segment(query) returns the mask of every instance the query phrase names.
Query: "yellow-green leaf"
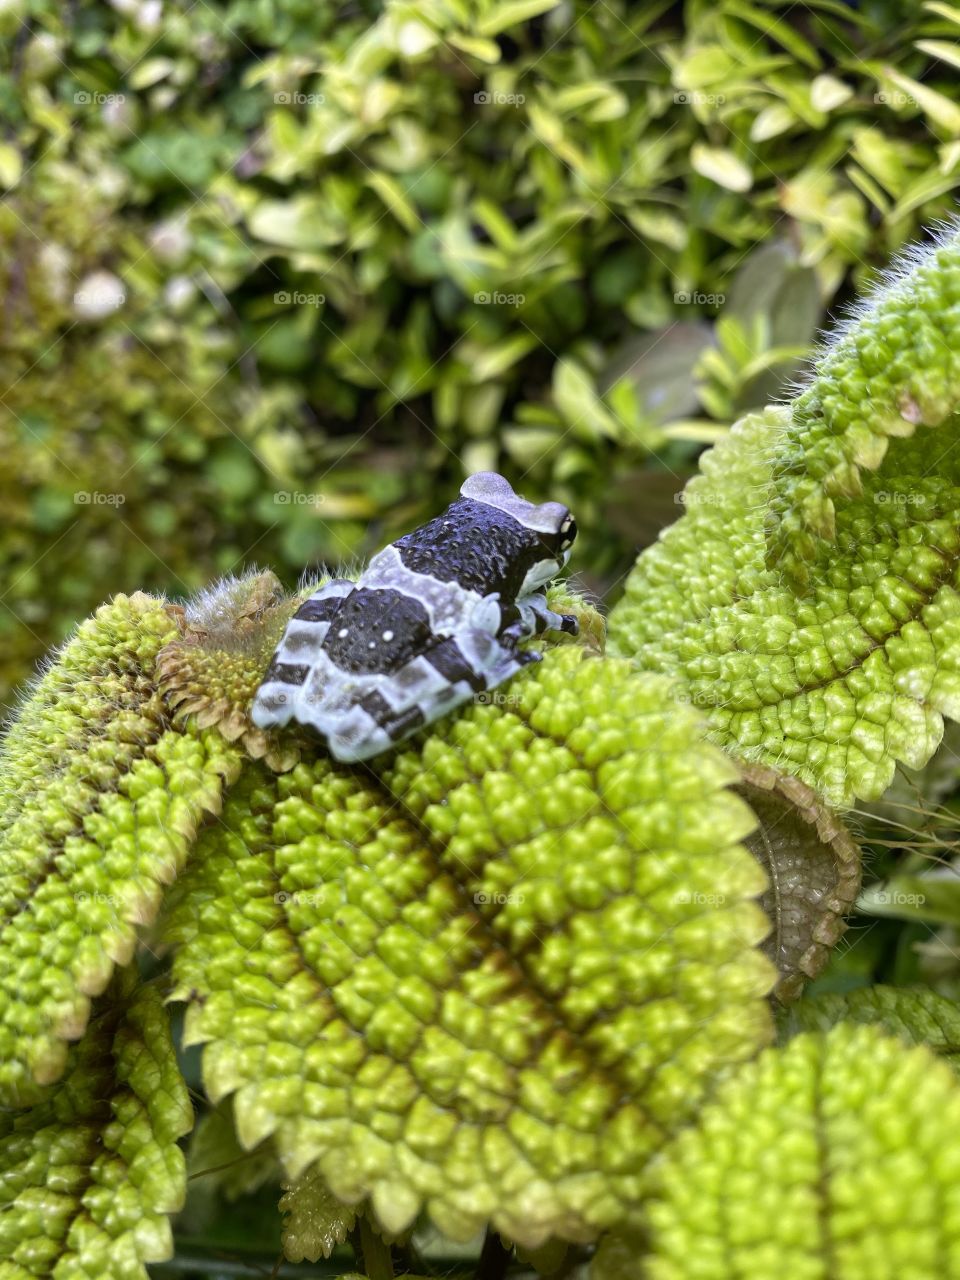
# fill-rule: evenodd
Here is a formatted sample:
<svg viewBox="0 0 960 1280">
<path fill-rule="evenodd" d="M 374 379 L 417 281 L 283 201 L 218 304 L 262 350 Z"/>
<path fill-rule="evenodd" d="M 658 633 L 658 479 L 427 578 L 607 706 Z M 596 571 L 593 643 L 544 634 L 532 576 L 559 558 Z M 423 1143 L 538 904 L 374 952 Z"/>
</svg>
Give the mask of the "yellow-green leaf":
<svg viewBox="0 0 960 1280">
<path fill-rule="evenodd" d="M 750 168 L 730 150 L 722 147 L 714 147 L 701 143 L 695 143 L 690 152 L 691 163 L 696 172 L 730 191 L 745 192 L 752 188 L 753 178 Z"/>
</svg>

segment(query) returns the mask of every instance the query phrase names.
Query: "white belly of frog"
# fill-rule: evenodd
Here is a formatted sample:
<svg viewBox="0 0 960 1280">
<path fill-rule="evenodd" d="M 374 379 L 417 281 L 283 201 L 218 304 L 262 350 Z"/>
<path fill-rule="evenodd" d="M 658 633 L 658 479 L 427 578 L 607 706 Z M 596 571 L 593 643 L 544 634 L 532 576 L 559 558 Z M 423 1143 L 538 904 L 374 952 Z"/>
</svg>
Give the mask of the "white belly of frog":
<svg viewBox="0 0 960 1280">
<path fill-rule="evenodd" d="M 379 552 L 356 583 L 332 579 L 303 603 L 289 623 L 254 700 L 251 719 L 261 728 L 284 726 L 292 720 L 316 731 L 336 759 L 349 762 L 368 759 L 392 748 L 419 729 L 498 686 L 542 655 L 518 647 L 521 641 L 549 629 L 576 634 L 577 619 L 550 611 L 542 590 L 566 563 L 577 530 L 569 510 L 560 503 L 531 504 L 515 494 L 504 477 L 482 472 L 465 481 L 459 499 L 442 515 Z"/>
</svg>

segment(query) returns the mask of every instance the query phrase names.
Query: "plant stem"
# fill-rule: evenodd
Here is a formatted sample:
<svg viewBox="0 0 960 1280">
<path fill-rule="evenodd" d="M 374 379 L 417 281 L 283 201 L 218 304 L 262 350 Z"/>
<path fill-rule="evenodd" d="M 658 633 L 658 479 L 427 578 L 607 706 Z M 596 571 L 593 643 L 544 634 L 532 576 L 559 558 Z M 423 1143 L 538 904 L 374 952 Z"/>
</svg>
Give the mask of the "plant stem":
<svg viewBox="0 0 960 1280">
<path fill-rule="evenodd" d="M 513 1253 L 512 1249 L 505 1246 L 499 1235 L 488 1228 L 475 1274 L 475 1280 L 504 1280 Z"/>
<path fill-rule="evenodd" d="M 362 1216 L 359 1223 L 360 1235 L 360 1245 L 365 1275 L 371 1280 L 394 1280 L 394 1271 L 389 1247 L 373 1229 L 366 1217 Z"/>
</svg>

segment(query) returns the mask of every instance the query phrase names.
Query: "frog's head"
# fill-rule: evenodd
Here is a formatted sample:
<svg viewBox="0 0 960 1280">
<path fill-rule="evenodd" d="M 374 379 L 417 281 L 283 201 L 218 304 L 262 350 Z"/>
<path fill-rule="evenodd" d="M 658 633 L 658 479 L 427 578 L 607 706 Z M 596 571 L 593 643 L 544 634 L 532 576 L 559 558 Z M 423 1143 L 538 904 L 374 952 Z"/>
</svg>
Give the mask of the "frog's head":
<svg viewBox="0 0 960 1280">
<path fill-rule="evenodd" d="M 576 523 L 568 507 L 558 502 L 534 504 L 517 495 L 505 478 L 494 472 L 480 472 L 468 478 L 461 487 L 461 496 L 490 505 L 510 516 L 532 535 L 525 549 L 526 572 L 519 595 L 541 589 L 567 564 L 577 532 Z"/>
</svg>

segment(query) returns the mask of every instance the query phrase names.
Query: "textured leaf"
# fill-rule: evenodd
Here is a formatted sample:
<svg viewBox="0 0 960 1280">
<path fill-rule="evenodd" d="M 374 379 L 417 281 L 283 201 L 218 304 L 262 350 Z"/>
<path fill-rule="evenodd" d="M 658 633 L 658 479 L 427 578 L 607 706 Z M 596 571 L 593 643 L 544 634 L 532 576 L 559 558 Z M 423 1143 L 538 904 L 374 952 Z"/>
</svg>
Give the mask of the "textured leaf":
<svg viewBox="0 0 960 1280">
<path fill-rule="evenodd" d="M 873 1027 L 840 1025 L 825 1035 L 799 1035 L 783 1049 L 768 1050 L 725 1082 L 700 1114 L 698 1125 L 678 1136 L 654 1172 L 654 1198 L 648 1210 L 652 1254 L 643 1273 L 653 1280 L 802 1280 L 940 1280 L 960 1270 L 960 1086 L 949 1068 L 923 1048 L 909 1048 Z"/>
<path fill-rule="evenodd" d="M 334 1248 L 345 1241 L 356 1220 L 356 1212 L 345 1206 L 333 1196 L 321 1175 L 315 1170 L 308 1170 L 294 1184 L 286 1184 L 279 1206 L 285 1217 L 282 1238 L 284 1253 L 288 1260 L 298 1262 L 305 1260 L 316 1262 L 320 1257 L 329 1258 Z"/>
<path fill-rule="evenodd" d="M 860 884 L 861 857 L 858 847 L 839 819 L 817 799 L 816 793 L 795 778 L 761 766 L 745 766 L 739 790 L 758 816 L 758 828 L 746 842 L 768 874 L 769 886 L 760 901 L 774 927 L 763 948 L 781 972 L 775 993 L 783 1002 L 797 998 L 806 980 L 819 975 L 846 926 L 843 917 L 853 909 Z"/>
<path fill-rule="evenodd" d="M 120 974 L 98 1006 L 83 1040 L 70 1049 L 63 1081 L 47 1090 L 42 1101 L 24 1113 L 0 1112 L 0 1275 L 6 1280 L 29 1280 L 50 1276 L 60 1280 L 147 1280 L 145 1263 L 166 1260 L 173 1252 L 167 1215 L 182 1207 L 186 1186 L 184 1157 L 176 1141 L 192 1126 L 192 1107 L 177 1066 L 164 1005 L 154 987 L 137 986 L 134 975 Z"/>
<path fill-rule="evenodd" d="M 771 554 L 800 584 L 808 582 L 820 539 L 835 538 L 837 503 L 857 500 L 863 484 L 863 471 L 876 470 L 884 460 L 891 437 L 911 436 L 919 425 L 938 426 L 948 420 L 960 401 L 960 234 L 952 226 L 931 249 L 913 251 L 830 344 L 818 361 L 810 384 L 794 403 L 792 416 L 772 457 L 776 487 Z"/>
<path fill-rule="evenodd" d="M 955 1070 L 960 1070 L 960 1012 L 954 1002 L 928 988 L 901 988 L 876 984 L 844 993 L 833 993 L 802 1000 L 792 1007 L 785 1025 L 792 1031 L 826 1031 L 839 1022 L 872 1024 L 913 1044 L 921 1044 L 943 1055 Z"/>
<path fill-rule="evenodd" d="M 314 1163 L 337 1197 L 351 1204 L 369 1195 L 384 1228 L 402 1230 L 424 1204 L 447 1236 L 466 1239 L 489 1220 L 516 1242 L 535 1245 L 552 1236 L 584 1241 L 638 1208 L 643 1165 L 671 1128 L 693 1112 L 711 1070 L 750 1055 L 769 1035 L 768 993 L 775 973 L 755 949 L 768 927 L 754 899 L 764 886 L 763 873 L 738 842 L 752 824 L 745 805 L 725 789 L 736 773 L 720 754 L 699 742 L 695 716 L 672 701 L 667 684 L 571 645 L 558 647 L 512 683 L 501 704 L 474 706 L 380 768 L 382 782 L 319 757 L 276 779 L 254 765 L 233 790 L 220 824 L 203 832 L 165 935 L 179 945 L 174 965 L 178 998 L 190 999 L 185 1039 L 204 1044 L 204 1080 L 214 1100 L 232 1093 L 241 1140 L 249 1146 L 272 1134 L 291 1178 Z"/>
<path fill-rule="evenodd" d="M 20 1105 L 36 1095 L 36 1086 L 57 1080 L 66 1062 L 66 1041 L 78 1039 L 86 1025 L 91 998 L 104 990 L 116 965 L 130 962 L 139 925 L 154 918 L 163 889 L 182 866 L 203 813 L 219 808 L 223 779 L 237 770 L 238 756 L 218 734 L 172 731 L 151 672 L 158 650 L 177 628 L 161 600 L 140 594 L 118 597 L 83 624 L 38 684 L 5 739 L 0 757 L 0 803 L 5 817 L 0 843 L 0 1003 L 0 1095 Z"/>
<path fill-rule="evenodd" d="M 228 742 L 239 742 L 250 757 L 263 758 L 270 767 L 279 770 L 291 767 L 298 757 L 298 747 L 290 734 L 284 741 L 255 727 L 249 717 L 249 707 L 267 661 L 274 650 L 295 605 L 295 599 L 286 597 L 275 574 L 267 572 L 236 579 L 229 577 L 197 595 L 178 614 L 178 633 L 157 655 L 156 674 L 161 692 L 177 723 L 190 723 L 199 730 L 215 726 Z"/>
<path fill-rule="evenodd" d="M 849 499 L 837 513 L 834 541 L 815 543 L 808 594 L 798 594 L 781 573 L 766 566 L 765 516 L 775 462 L 782 454 L 790 410 L 774 409 L 742 419 L 725 442 L 701 459 L 702 474 L 684 492 L 685 515 L 641 556 L 610 619 L 609 645 L 613 652 L 634 655 L 641 666 L 681 676 L 689 700 L 706 712 L 713 738 L 738 755 L 796 775 L 836 805 L 880 796 L 891 780 L 898 760 L 914 769 L 925 764 L 943 736 L 943 716 L 960 714 L 960 596 L 956 590 L 960 546 L 960 451 L 956 450 L 960 420 L 953 419 L 941 429 L 937 456 L 924 439 L 896 440 L 879 470 L 864 476 L 862 497 Z"/>
</svg>

